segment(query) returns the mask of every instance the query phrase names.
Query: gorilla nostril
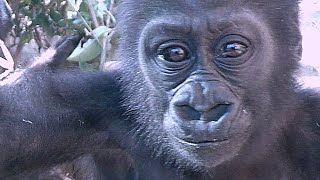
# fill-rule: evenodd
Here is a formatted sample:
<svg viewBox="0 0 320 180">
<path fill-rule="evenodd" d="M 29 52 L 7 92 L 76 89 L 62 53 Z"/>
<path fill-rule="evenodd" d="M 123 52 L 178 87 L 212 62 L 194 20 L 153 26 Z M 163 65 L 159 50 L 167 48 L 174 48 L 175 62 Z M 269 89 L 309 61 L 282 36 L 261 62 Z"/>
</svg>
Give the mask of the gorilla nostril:
<svg viewBox="0 0 320 180">
<path fill-rule="evenodd" d="M 208 111 L 202 113 L 201 116 L 200 120 L 207 121 L 218 121 L 221 117 L 227 113 L 228 113 L 230 106 L 230 104 L 220 104 L 212 108 Z"/>
<path fill-rule="evenodd" d="M 211 121 L 218 121 L 223 115 L 227 114 L 230 108 L 230 104 L 220 104 L 216 106 L 207 111 L 203 112 L 201 112 L 190 106 L 186 105 L 176 106 L 176 112 L 179 116 L 181 119 L 188 120 L 192 120 Z"/>
<path fill-rule="evenodd" d="M 186 120 L 200 120 L 201 114 L 200 112 L 191 107 L 187 105 L 182 105 L 184 106 L 179 106 L 177 110 L 179 115 L 180 115 L 180 117 Z"/>
</svg>

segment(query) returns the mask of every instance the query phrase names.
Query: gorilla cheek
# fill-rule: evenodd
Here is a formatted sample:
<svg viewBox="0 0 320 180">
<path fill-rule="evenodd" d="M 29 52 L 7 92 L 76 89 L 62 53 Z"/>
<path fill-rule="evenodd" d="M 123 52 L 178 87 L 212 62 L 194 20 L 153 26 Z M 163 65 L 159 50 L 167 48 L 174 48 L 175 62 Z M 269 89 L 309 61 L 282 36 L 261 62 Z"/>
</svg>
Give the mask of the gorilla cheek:
<svg viewBox="0 0 320 180">
<path fill-rule="evenodd" d="M 251 123 L 249 118 L 250 114 L 242 107 L 240 101 L 223 83 L 216 81 L 201 81 L 192 79 L 194 80 L 188 80 L 176 89 L 171 98 L 168 109 L 164 117 L 164 128 L 172 138 L 173 144 L 177 145 L 176 148 L 181 148 L 192 154 L 202 166 L 212 167 L 218 165 L 222 162 L 227 160 L 239 153 L 240 149 L 245 143 L 249 135 L 248 129 Z"/>
</svg>

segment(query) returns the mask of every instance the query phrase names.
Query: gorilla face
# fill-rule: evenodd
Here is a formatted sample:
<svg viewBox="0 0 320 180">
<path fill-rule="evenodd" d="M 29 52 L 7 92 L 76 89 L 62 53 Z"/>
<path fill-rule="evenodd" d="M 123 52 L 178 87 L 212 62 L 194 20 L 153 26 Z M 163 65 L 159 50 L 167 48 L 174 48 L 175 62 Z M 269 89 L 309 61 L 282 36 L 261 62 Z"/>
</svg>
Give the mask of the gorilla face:
<svg viewBox="0 0 320 180">
<path fill-rule="evenodd" d="M 162 106 L 166 107 L 165 112 L 160 120 L 172 147 L 180 154 L 187 154 L 187 157 L 193 157 L 196 164 L 212 167 L 231 158 L 237 154 L 248 139 L 248 130 L 252 122 L 250 108 L 246 106 L 242 98 L 246 91 L 243 84 L 240 80 L 245 78 L 247 72 L 256 69 L 257 65 L 268 61 L 258 53 L 269 49 L 266 45 L 261 44 L 263 33 L 259 34 L 259 19 L 252 19 L 250 14 L 222 15 L 230 19 L 218 19 L 215 11 L 204 14 L 200 17 L 182 18 L 184 16 L 165 16 L 154 20 L 147 24 L 142 33 L 141 44 L 143 44 L 140 50 L 141 54 L 140 64 L 154 91 L 160 91 L 167 100 Z M 158 106 L 158 102 L 154 102 L 154 106 Z"/>
<path fill-rule="evenodd" d="M 254 146 L 253 142 L 259 141 L 259 137 L 253 137 L 260 131 L 272 131 L 275 122 L 269 116 L 269 108 L 273 106 L 271 97 L 272 83 L 278 83 L 283 80 L 274 76 L 274 72 L 280 60 L 284 63 L 281 54 L 276 49 L 286 49 L 284 44 L 278 43 L 266 14 L 263 14 L 263 9 L 266 2 L 257 1 L 245 3 L 240 1 L 222 2 L 215 1 L 205 2 L 183 1 L 161 3 L 157 1 L 138 3 L 145 4 L 144 15 L 126 9 L 122 16 L 129 14 L 136 19 L 141 19 L 142 29 L 136 30 L 137 36 L 123 37 L 122 41 L 131 42 L 137 41 L 129 49 L 138 51 L 138 56 L 129 53 L 127 66 L 129 70 L 135 69 L 134 73 L 128 71 L 124 78 L 128 84 L 126 90 L 129 95 L 129 111 L 137 111 L 139 115 L 135 122 L 144 133 L 139 135 L 154 143 L 151 148 L 157 154 L 167 154 L 169 160 L 197 168 L 211 168 L 233 159 L 243 153 L 245 147 Z M 277 1 L 279 7 L 288 6 L 288 2 L 281 3 Z M 293 40 L 287 44 L 299 45 Z M 289 31 L 285 25 L 283 25 L 283 31 Z M 257 5 L 260 5 L 262 10 L 257 10 Z M 147 18 L 140 18 L 146 14 L 149 14 Z M 130 29 L 127 24 L 123 29 Z M 133 37 L 140 37 L 134 41 Z M 165 7 L 159 6 L 166 3 Z M 146 146 L 151 147 L 150 142 Z"/>
</svg>

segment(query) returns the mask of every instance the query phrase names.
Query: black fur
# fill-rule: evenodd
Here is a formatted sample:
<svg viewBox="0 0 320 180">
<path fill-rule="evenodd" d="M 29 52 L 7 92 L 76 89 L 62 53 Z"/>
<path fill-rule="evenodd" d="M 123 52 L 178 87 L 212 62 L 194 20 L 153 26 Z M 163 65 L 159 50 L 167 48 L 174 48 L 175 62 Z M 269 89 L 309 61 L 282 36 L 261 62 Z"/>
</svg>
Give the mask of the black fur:
<svg viewBox="0 0 320 180">
<path fill-rule="evenodd" d="M 1 99 L 0 108 L 1 112 L 0 143 L 1 148 L 0 161 L 0 175 L 1 179 L 5 178 L 12 179 L 11 175 L 14 175 L 47 167 L 73 159 L 83 154 L 114 147 L 108 137 L 108 133 L 99 131 L 95 128 L 93 128 L 101 117 L 98 115 L 109 117 L 108 119 L 117 118 L 118 106 L 116 102 L 120 102 L 117 88 L 114 82 L 114 72 L 103 73 L 66 69 L 55 69 L 50 65 L 56 62 L 56 58 L 66 58 L 77 45 L 80 40 L 79 36 L 75 36 L 67 39 L 61 45 L 56 48 L 57 52 L 63 51 L 63 54 L 56 54 L 54 50 L 49 50 L 45 53 L 27 69 L 17 70 L 1 82 L 0 95 Z M 104 120 L 104 127 L 108 128 L 108 122 Z"/>
<path fill-rule="evenodd" d="M 144 0 L 134 1 L 128 0 L 123 2 L 120 9 L 119 24 L 121 38 L 119 52 L 119 58 L 123 67 L 121 73 L 121 85 L 123 90 L 124 104 L 127 110 L 128 120 L 119 129 L 113 128 L 115 132 L 122 130 L 128 131 L 127 136 L 118 138 L 131 154 L 136 162 L 139 179 L 320 179 L 319 157 L 320 152 L 319 103 L 319 93 L 302 93 L 294 78 L 301 55 L 301 37 L 299 27 L 299 9 L 297 0 L 268 0 L 200 1 L 172 1 Z M 230 100 L 243 105 L 242 119 L 231 119 L 231 130 L 227 132 L 231 138 L 230 131 L 237 131 L 232 124 L 243 126 L 248 123 L 248 127 L 238 133 L 236 137 L 243 137 L 240 147 L 233 155 L 229 148 L 222 149 L 218 146 L 210 151 L 200 150 L 203 146 L 183 144 L 176 139 L 173 131 L 165 123 L 175 122 L 174 119 L 165 120 L 170 114 L 170 92 L 179 84 L 183 90 L 183 83 L 189 77 L 183 73 L 190 73 L 198 67 L 205 69 L 217 83 L 214 87 L 219 88 L 228 87 L 238 100 Z M 249 38 L 254 47 L 250 47 L 259 55 L 253 54 L 251 60 L 240 67 L 228 66 L 219 66 L 216 61 L 211 49 L 224 33 L 229 34 L 223 25 L 219 26 L 216 22 L 236 24 L 231 32 Z M 186 70 L 172 80 L 169 75 L 162 72 L 160 65 L 156 58 L 159 51 L 155 51 L 153 46 L 170 40 L 175 45 L 175 40 L 187 44 L 191 53 L 196 52 L 194 63 L 199 63 L 191 70 Z M 163 26 L 176 23 L 191 24 L 185 32 L 175 26 L 167 29 Z M 226 98 L 228 91 L 224 91 L 214 96 L 218 102 L 219 97 Z M 241 22 L 241 15 L 253 22 L 253 27 L 246 21 Z M 226 160 L 214 160 L 215 154 L 222 154 L 216 157 L 226 156 Z M 212 29 L 211 34 L 201 28 L 207 25 Z M 219 129 L 210 134 L 216 135 Z M 184 130 L 178 135 L 183 137 Z M 197 103 L 206 103 L 200 99 Z M 212 19 L 204 20 L 211 15 Z M 209 60 L 202 64 L 198 62 Z M 152 26 L 159 24 L 155 29 Z M 183 116 L 179 114 L 174 116 Z"/>
<path fill-rule="evenodd" d="M 0 3 L 0 28 L 1 26 L 0 39 L 3 40 L 4 40 L 7 35 L 11 30 L 11 28 L 13 24 L 11 20 L 11 9 L 6 1 L 7 0 L 1 0 Z"/>
</svg>

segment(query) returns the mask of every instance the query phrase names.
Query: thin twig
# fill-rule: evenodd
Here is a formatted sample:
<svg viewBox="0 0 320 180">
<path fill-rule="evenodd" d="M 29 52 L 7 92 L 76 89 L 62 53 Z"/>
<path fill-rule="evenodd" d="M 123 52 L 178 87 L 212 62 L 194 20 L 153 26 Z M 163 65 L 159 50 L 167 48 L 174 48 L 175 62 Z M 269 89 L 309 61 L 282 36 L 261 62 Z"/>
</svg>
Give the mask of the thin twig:
<svg viewBox="0 0 320 180">
<path fill-rule="evenodd" d="M 98 21 L 97 18 L 94 8 L 91 2 L 89 1 L 91 0 L 86 0 L 86 2 L 88 6 L 90 15 L 93 21 L 94 28 L 96 28 L 100 26 Z"/>
<path fill-rule="evenodd" d="M 81 13 L 76 9 L 73 3 L 69 0 L 68 0 L 68 4 L 69 2 L 71 6 L 76 12 L 78 16 L 81 20 L 85 26 L 93 36 L 94 38 L 98 43 L 102 48 L 102 45 L 99 40 L 95 33 L 94 33 L 92 29 L 83 17 Z"/>
<path fill-rule="evenodd" d="M 115 19 L 110 11 L 112 11 L 114 4 L 114 0 L 110 0 L 106 13 L 108 14 L 106 22 L 106 26 L 109 27 L 110 27 L 110 21 L 111 19 L 114 23 L 115 21 Z"/>
<path fill-rule="evenodd" d="M 104 66 L 107 61 L 108 58 L 110 58 L 108 52 L 110 52 L 110 41 L 113 36 L 114 36 L 115 32 L 114 30 L 110 30 L 112 31 L 110 32 L 106 35 L 104 37 L 103 47 L 101 55 L 100 64 L 100 69 L 103 70 L 104 70 Z"/>
<path fill-rule="evenodd" d="M 116 20 L 112 13 L 109 11 L 104 11 L 108 14 L 107 18 L 107 22 L 106 26 L 109 27 L 110 27 L 110 20 L 114 23 L 116 23 Z"/>
<path fill-rule="evenodd" d="M 81 13 L 77 10 L 74 4 L 69 0 L 68 1 L 68 2 L 77 14 L 79 18 L 80 18 L 82 22 L 89 31 L 92 32 L 92 29 L 83 17 Z"/>
</svg>

